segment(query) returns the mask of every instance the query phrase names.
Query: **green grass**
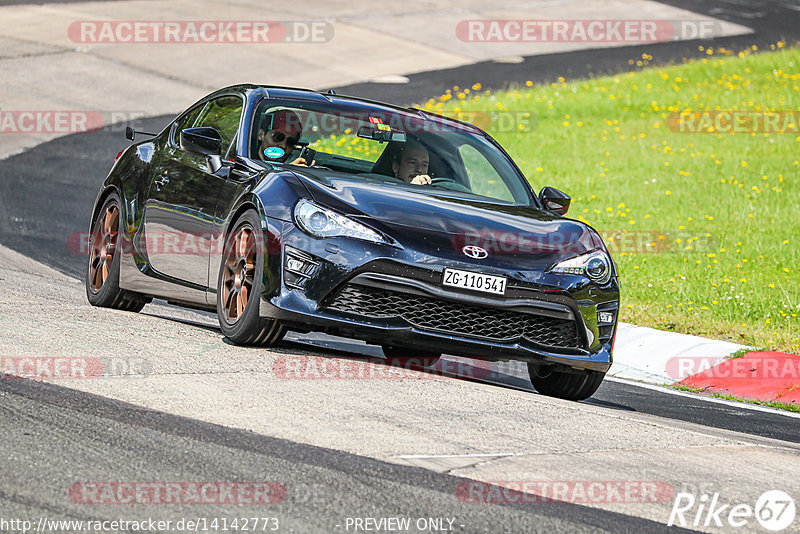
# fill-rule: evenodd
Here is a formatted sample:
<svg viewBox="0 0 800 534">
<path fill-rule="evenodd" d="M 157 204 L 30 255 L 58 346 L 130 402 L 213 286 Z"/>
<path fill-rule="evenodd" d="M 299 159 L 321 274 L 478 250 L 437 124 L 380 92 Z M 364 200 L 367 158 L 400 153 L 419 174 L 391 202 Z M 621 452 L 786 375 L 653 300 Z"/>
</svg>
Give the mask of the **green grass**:
<svg viewBox="0 0 800 534">
<path fill-rule="evenodd" d="M 688 110 L 800 110 L 800 47 L 784 48 L 781 42 L 773 52 L 718 56 L 718 50 L 704 60 L 589 80 L 514 88 L 500 92 L 482 91 L 478 82 L 469 89 L 457 88 L 420 106 L 445 115 L 493 117 L 487 129 L 508 151 L 536 189 L 552 184 L 574 197 L 569 216 L 586 221 L 603 234 L 612 249 L 622 280 L 622 320 L 636 324 L 729 340 L 745 344 L 796 353 L 800 347 L 800 291 L 798 271 L 800 255 L 800 136 L 795 134 L 679 133 L 667 127 L 670 113 Z M 615 247 L 609 236 L 620 236 Z"/>
<path fill-rule="evenodd" d="M 765 401 L 738 397 L 731 395 L 716 393 L 712 393 L 708 396 L 715 398 L 758 405 L 800 413 L 800 405 L 793 403 L 786 403 L 775 401 Z M 675 384 L 670 387 L 676 390 L 693 393 L 704 394 L 708 393 L 707 388 L 699 388 L 686 386 L 678 384 Z"/>
<path fill-rule="evenodd" d="M 725 358 L 728 359 L 736 359 L 741 358 L 752 352 L 758 352 L 768 350 L 764 348 L 757 348 L 746 348 L 738 350 L 732 353 Z"/>
</svg>

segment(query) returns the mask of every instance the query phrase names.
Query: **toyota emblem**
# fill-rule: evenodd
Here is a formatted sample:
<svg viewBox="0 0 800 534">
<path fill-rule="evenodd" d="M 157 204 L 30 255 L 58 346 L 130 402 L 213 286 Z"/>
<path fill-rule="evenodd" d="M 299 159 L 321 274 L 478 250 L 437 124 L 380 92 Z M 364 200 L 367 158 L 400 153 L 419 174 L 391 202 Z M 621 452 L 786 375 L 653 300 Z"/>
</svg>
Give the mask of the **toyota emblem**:
<svg viewBox="0 0 800 534">
<path fill-rule="evenodd" d="M 488 252 L 484 249 L 478 246 L 474 245 L 463 246 L 462 251 L 463 253 L 468 256 L 475 259 L 484 259 L 488 256 Z"/>
</svg>

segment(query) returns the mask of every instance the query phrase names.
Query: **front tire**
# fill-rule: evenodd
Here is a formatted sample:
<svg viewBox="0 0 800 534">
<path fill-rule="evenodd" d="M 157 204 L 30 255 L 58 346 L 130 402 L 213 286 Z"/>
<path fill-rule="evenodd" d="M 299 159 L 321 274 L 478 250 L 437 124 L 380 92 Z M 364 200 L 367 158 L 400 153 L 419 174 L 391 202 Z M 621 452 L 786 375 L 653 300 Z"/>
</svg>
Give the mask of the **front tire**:
<svg viewBox="0 0 800 534">
<path fill-rule="evenodd" d="M 233 231 L 227 236 L 217 285 L 217 311 L 219 323 L 223 333 L 229 340 L 238 345 L 253 345 L 270 346 L 276 344 L 284 337 L 286 330 L 277 320 L 260 317 L 259 312 L 260 297 L 265 288 L 264 275 L 264 236 L 259 215 L 255 210 L 248 210 L 237 219 Z"/>
<path fill-rule="evenodd" d="M 120 208 L 120 201 L 117 193 L 111 193 L 107 198 L 92 223 L 92 231 L 89 244 L 89 257 L 85 279 L 87 299 L 94 306 L 110 308 L 134 312 L 139 312 L 149 300 L 145 297 L 119 288 L 121 252 L 118 247 L 119 231 L 121 225 Z"/>
<path fill-rule="evenodd" d="M 528 363 L 529 375 L 534 388 L 541 394 L 562 399 L 577 401 L 584 400 L 592 396 L 597 391 L 603 380 L 606 373 L 595 371 L 571 372 L 557 371 Z"/>
</svg>

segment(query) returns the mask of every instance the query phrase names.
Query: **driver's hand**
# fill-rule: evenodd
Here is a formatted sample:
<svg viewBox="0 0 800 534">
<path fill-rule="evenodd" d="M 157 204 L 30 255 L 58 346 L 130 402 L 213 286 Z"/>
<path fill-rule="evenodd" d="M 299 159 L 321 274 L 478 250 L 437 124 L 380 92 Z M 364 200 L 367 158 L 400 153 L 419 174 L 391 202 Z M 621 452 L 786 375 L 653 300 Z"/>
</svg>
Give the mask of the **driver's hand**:
<svg viewBox="0 0 800 534">
<path fill-rule="evenodd" d="M 410 183 L 416 185 L 426 185 L 431 184 L 431 179 L 429 175 L 418 175 L 412 179 Z"/>
<path fill-rule="evenodd" d="M 299 157 L 289 163 L 295 165 L 305 166 L 309 166 L 308 163 L 305 158 Z M 316 161 L 312 161 L 312 167 Z"/>
</svg>

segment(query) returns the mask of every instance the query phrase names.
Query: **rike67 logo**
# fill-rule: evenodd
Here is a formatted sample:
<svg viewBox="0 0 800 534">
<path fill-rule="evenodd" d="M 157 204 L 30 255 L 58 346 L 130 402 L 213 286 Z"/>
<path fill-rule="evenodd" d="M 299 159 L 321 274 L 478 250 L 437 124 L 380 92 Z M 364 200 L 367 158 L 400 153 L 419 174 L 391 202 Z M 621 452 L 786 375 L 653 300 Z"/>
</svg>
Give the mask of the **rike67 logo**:
<svg viewBox="0 0 800 534">
<path fill-rule="evenodd" d="M 667 526 L 696 527 L 726 527 L 742 528 L 746 532 L 754 532 L 756 521 L 761 527 L 774 532 L 782 531 L 794 523 L 796 512 L 795 503 L 791 496 L 781 490 L 771 490 L 762 494 L 756 501 L 754 507 L 747 503 L 723 503 L 718 492 L 711 495 L 704 493 L 697 498 L 691 493 L 681 492 L 676 494 Z"/>
</svg>

